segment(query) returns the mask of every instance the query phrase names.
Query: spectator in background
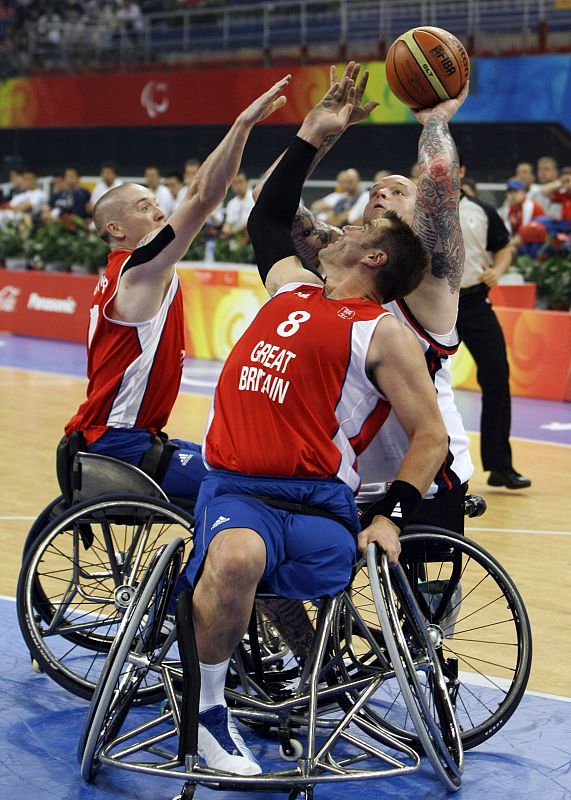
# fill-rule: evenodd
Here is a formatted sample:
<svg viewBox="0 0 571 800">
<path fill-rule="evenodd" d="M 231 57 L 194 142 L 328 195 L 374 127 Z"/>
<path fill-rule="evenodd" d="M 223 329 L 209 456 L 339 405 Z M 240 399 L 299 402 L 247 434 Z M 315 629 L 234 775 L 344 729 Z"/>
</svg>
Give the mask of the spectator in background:
<svg viewBox="0 0 571 800">
<path fill-rule="evenodd" d="M 537 201 L 544 208 L 545 214 L 553 219 L 558 220 L 561 218 L 561 208 L 559 204 L 551 199 L 551 195 L 556 187 L 559 176 L 559 171 L 557 161 L 553 158 L 549 156 L 543 156 L 537 160 L 537 173 L 538 185 L 528 193 L 530 198 Z"/>
<path fill-rule="evenodd" d="M 24 191 L 23 182 L 23 172 L 21 168 L 17 167 L 12 167 L 9 171 L 9 179 L 10 185 L 6 190 L 2 191 L 1 198 L 1 203 L 6 204 L 10 203 L 14 196 Z"/>
<path fill-rule="evenodd" d="M 19 220 L 26 217 L 31 221 L 39 219 L 41 210 L 48 200 L 46 192 L 38 186 L 38 178 L 35 169 L 28 167 L 23 170 L 22 177 L 22 184 L 23 190 L 14 196 L 1 212 L 0 220 Z"/>
<path fill-rule="evenodd" d="M 528 162 L 518 162 L 515 167 L 514 174 L 514 178 L 524 184 L 527 192 L 536 189 L 538 185 L 535 182 L 535 175 L 532 164 Z"/>
<path fill-rule="evenodd" d="M 555 202 L 559 203 L 561 207 L 561 221 L 568 223 L 565 230 L 569 231 L 571 228 L 571 166 L 567 166 L 562 169 L 560 175 L 560 186 L 555 191 L 553 195 Z"/>
<path fill-rule="evenodd" d="M 538 217 L 544 216 L 545 212 L 541 205 L 527 196 L 526 185 L 521 181 L 516 179 L 512 179 L 507 183 L 506 190 L 506 202 L 502 208 L 500 214 L 511 236 L 511 245 L 517 247 L 521 244 L 518 233 L 521 226 L 530 222 Z"/>
<path fill-rule="evenodd" d="M 567 232 L 571 231 L 571 167 L 566 167 L 561 170 L 560 177 L 541 186 L 541 197 L 544 198 L 546 203 L 558 209 L 558 214 L 556 218 L 542 218 L 541 220 L 551 234 L 555 234 L 559 232 Z"/>
<path fill-rule="evenodd" d="M 361 224 L 363 212 L 368 200 L 368 192 L 361 191 L 360 176 L 356 169 L 347 169 L 340 172 L 337 177 L 337 190 L 314 202 L 311 206 L 311 210 L 321 219 L 329 224 L 339 227 L 348 224 Z"/>
<path fill-rule="evenodd" d="M 144 20 L 142 11 L 139 5 L 133 0 L 121 0 L 117 12 L 116 16 L 121 36 L 121 40 L 122 44 L 130 44 L 136 47 L 142 39 L 144 31 Z"/>
<path fill-rule="evenodd" d="M 175 209 L 175 200 L 170 190 L 162 183 L 160 170 L 158 166 L 154 165 L 148 165 L 144 170 L 146 185 L 154 195 L 157 204 L 164 212 L 167 219 Z"/>
<path fill-rule="evenodd" d="M 48 208 L 44 207 L 42 215 L 42 221 L 46 221 L 50 218 L 57 218 L 65 214 L 70 214 L 78 216 L 84 219 L 88 218 L 90 215 L 87 210 L 90 199 L 90 193 L 86 188 L 80 185 L 81 174 L 79 168 L 74 165 L 69 165 L 64 168 L 61 191 L 51 196 Z"/>
<path fill-rule="evenodd" d="M 176 210 L 186 195 L 187 187 L 183 181 L 183 177 L 181 173 L 174 171 L 169 173 L 168 173 L 165 179 L 165 184 L 171 194 L 172 200 L 173 211 Z"/>
<path fill-rule="evenodd" d="M 189 185 L 198 171 L 202 163 L 197 159 L 191 158 L 185 161 L 183 169 L 184 183 L 187 187 Z"/>
<path fill-rule="evenodd" d="M 477 197 L 478 193 L 476 183 L 474 180 L 468 177 L 464 176 L 461 183 L 461 188 L 463 192 L 467 195 L 471 197 Z"/>
<path fill-rule="evenodd" d="M 123 181 L 118 178 L 118 165 L 113 161 L 106 161 L 101 164 L 100 171 L 100 178 L 97 182 L 91 194 L 90 201 L 87 209 L 90 215 L 93 213 L 93 208 L 99 199 L 109 190 L 118 186 L 122 185 Z"/>
<path fill-rule="evenodd" d="M 463 193 L 459 207 L 460 221 L 465 247 L 465 266 L 461 286 L 458 311 L 458 326 L 461 336 L 477 366 L 477 379 L 482 391 L 482 408 L 480 430 L 480 446 L 483 469 L 490 472 L 488 485 L 516 490 L 529 487 L 532 482 L 514 470 L 510 443 L 511 415 L 511 402 L 507 353 L 503 332 L 488 297 L 489 290 L 510 267 L 512 256 L 509 234 L 501 218 L 492 206 Z M 461 163 L 460 174 L 463 181 L 466 167 Z"/>
<path fill-rule="evenodd" d="M 224 222 L 222 226 L 221 235 L 225 237 L 246 231 L 249 214 L 254 206 L 254 201 L 249 185 L 247 176 L 244 171 L 240 171 L 232 181 L 231 186 L 234 196 L 227 204 L 225 210 Z"/>
</svg>

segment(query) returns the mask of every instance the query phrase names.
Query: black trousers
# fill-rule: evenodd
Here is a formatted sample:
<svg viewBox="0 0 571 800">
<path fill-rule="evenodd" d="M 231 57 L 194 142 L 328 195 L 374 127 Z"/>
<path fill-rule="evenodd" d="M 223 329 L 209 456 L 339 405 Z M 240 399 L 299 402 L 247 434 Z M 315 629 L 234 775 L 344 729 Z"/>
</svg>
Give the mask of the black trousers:
<svg viewBox="0 0 571 800">
<path fill-rule="evenodd" d="M 470 287 L 469 293 L 459 295 L 458 326 L 461 337 L 472 356 L 477 368 L 477 379 L 482 391 L 482 406 L 480 430 L 481 457 L 483 469 L 487 471 L 499 471 L 512 467 L 512 455 L 509 439 L 511 424 L 511 401 L 509 385 L 509 368 L 505 340 L 501 327 L 489 300 L 487 286 Z"/>
</svg>

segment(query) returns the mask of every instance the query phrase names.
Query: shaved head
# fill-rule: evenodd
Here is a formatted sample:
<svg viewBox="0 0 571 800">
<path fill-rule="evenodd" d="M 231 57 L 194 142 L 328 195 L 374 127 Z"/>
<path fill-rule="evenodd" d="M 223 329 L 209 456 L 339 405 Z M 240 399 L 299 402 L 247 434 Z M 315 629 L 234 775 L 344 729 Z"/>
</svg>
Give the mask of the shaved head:
<svg viewBox="0 0 571 800">
<path fill-rule="evenodd" d="M 107 228 L 108 222 L 122 222 L 124 209 L 130 205 L 149 191 L 138 184 L 132 183 L 127 183 L 109 190 L 101 197 L 95 205 L 93 213 L 93 219 L 96 230 L 99 236 L 106 242 L 110 242 L 110 234 Z"/>
</svg>

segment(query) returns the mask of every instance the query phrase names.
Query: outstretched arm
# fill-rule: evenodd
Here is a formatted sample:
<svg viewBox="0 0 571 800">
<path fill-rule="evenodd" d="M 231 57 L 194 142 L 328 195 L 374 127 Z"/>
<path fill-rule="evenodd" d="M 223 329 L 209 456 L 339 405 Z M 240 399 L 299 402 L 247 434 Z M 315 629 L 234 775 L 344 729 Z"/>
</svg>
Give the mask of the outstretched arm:
<svg viewBox="0 0 571 800">
<path fill-rule="evenodd" d="M 319 251 L 336 239 L 340 234 L 339 229 L 320 220 L 306 207 L 300 205 L 293 221 L 291 234 L 298 255 L 306 262 L 314 267 L 318 266 L 319 261 L 318 257 Z M 363 99 L 369 76 L 368 71 L 364 71 L 355 88 L 355 102 L 345 128 L 325 136 L 317 149 L 307 173 L 306 179 L 312 174 L 318 164 L 333 146 L 347 127 L 365 120 L 378 105 L 377 101 L 369 101 L 363 105 Z M 360 68 L 360 63 L 350 61 L 340 82 L 334 65 L 330 69 L 330 88 L 336 85 L 345 86 L 346 93 L 352 82 L 356 82 Z M 347 95 L 328 94 L 315 106 L 330 110 L 340 110 L 347 101 Z M 268 177 L 274 170 L 283 157 L 283 153 L 259 179 L 253 191 L 254 199 L 257 199 Z"/>
<path fill-rule="evenodd" d="M 185 254 L 193 239 L 200 230 L 209 214 L 221 203 L 238 170 L 246 142 L 253 127 L 285 104 L 286 100 L 282 93 L 292 77 L 288 75 L 251 103 L 238 117 L 222 141 L 203 163 L 194 178 L 182 203 L 169 218 L 167 225 L 145 237 L 138 245 L 131 258 L 137 262 L 136 267 L 127 270 L 123 275 L 115 302 L 115 311 L 126 321 L 138 321 L 148 319 L 154 315 L 160 306 L 165 292 L 172 279 L 176 264 Z"/>
<path fill-rule="evenodd" d="M 423 110 L 415 113 L 415 117 L 423 126 L 419 141 L 418 160 L 420 171 L 418 189 L 412 226 L 431 253 L 431 271 L 423 281 L 420 287 L 407 298 L 412 311 L 422 324 L 434 333 L 447 333 L 455 323 L 459 290 L 464 266 L 464 247 L 459 218 L 460 183 L 458 155 L 447 124 L 463 103 L 468 93 L 468 83 L 457 98 L 440 103 L 432 109 Z"/>
<path fill-rule="evenodd" d="M 322 141 L 328 136 L 344 129 L 354 107 L 355 91 L 352 79 L 345 76 L 341 82 L 332 85 L 322 101 L 307 114 L 298 134 L 266 180 L 249 218 L 248 229 L 255 253 L 259 272 L 268 292 L 272 295 L 284 285 L 293 281 L 320 282 L 318 276 L 312 277 L 304 268 L 295 251 L 291 234 L 292 223 L 298 207 L 302 187 L 313 159 Z M 347 98 L 342 106 L 336 98 Z"/>
</svg>

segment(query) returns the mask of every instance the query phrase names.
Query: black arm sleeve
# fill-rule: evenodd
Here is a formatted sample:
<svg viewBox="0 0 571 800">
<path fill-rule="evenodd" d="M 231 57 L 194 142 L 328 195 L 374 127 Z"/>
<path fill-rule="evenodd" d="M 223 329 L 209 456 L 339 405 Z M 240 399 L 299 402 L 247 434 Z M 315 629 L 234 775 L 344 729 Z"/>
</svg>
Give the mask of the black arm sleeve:
<svg viewBox="0 0 571 800">
<path fill-rule="evenodd" d="M 124 271 L 152 260 L 169 244 L 175 239 L 175 233 L 171 225 L 166 224 L 151 241 L 144 245 L 136 248 L 133 252 L 126 266 Z"/>
<path fill-rule="evenodd" d="M 272 266 L 282 259 L 296 254 L 291 235 L 292 224 L 299 206 L 302 187 L 317 150 L 314 146 L 296 136 L 273 171 L 268 177 L 248 220 L 248 232 L 252 242 L 260 275 L 264 283 Z"/>
</svg>

